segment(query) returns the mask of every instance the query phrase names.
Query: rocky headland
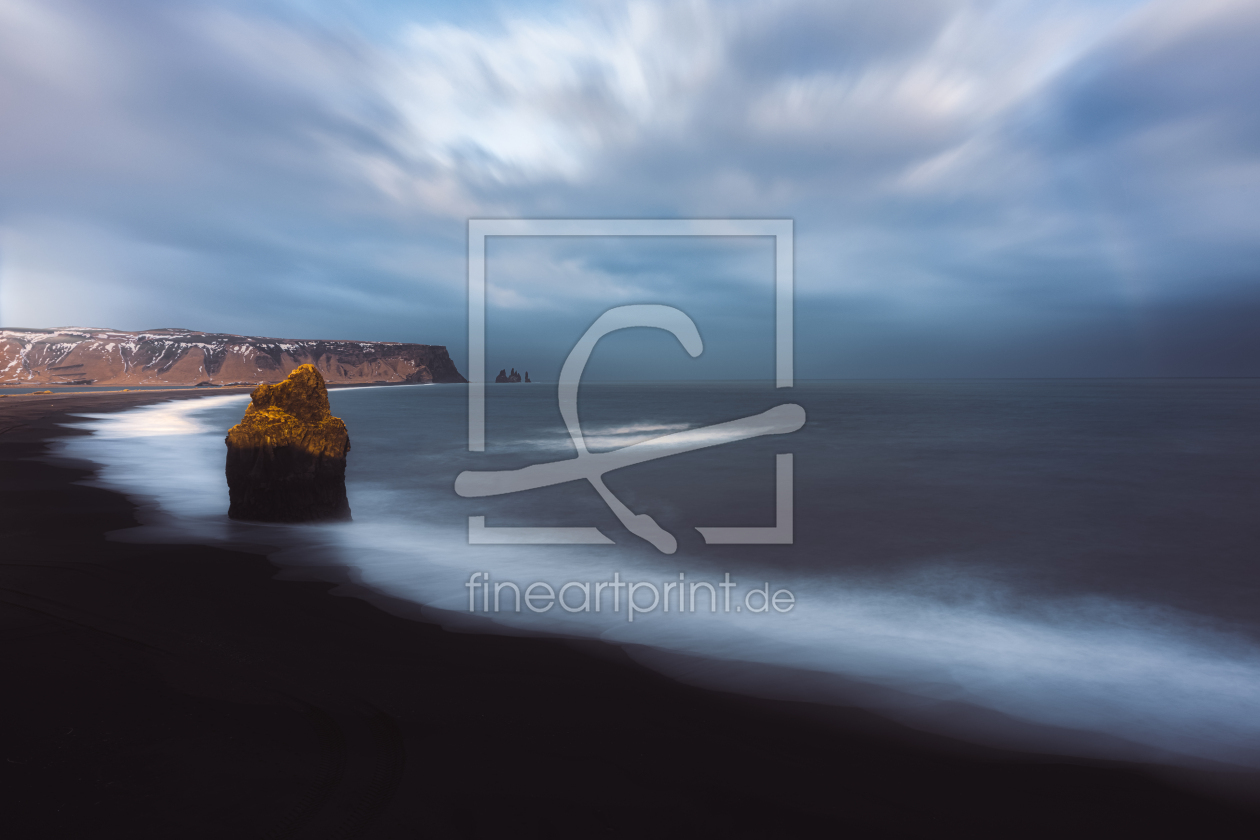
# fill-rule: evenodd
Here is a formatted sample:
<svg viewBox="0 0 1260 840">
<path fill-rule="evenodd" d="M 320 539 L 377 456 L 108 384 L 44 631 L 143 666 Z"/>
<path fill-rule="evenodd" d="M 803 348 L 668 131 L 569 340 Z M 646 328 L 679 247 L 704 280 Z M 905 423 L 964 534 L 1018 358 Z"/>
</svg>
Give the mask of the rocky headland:
<svg viewBox="0 0 1260 840">
<path fill-rule="evenodd" d="M 444 346 L 386 342 L 278 339 L 167 329 L 131 332 L 108 329 L 66 327 L 51 329 L 0 329 L 0 385 L 170 385 L 174 386 L 255 384 L 280 381 L 300 365 L 309 364 L 317 368 L 326 382 L 334 384 L 367 383 L 415 384 L 465 382 Z"/>
<path fill-rule="evenodd" d="M 226 438 L 227 449 L 226 474 L 229 490 L 229 518 L 275 522 L 296 522 L 326 519 L 349 519 L 351 514 L 345 487 L 346 456 L 351 446 L 344 421 L 332 416 L 323 377 L 315 366 L 308 364 L 297 367 L 281 384 L 259 386 L 251 394 L 251 402 L 241 422 L 231 428 Z"/>
</svg>

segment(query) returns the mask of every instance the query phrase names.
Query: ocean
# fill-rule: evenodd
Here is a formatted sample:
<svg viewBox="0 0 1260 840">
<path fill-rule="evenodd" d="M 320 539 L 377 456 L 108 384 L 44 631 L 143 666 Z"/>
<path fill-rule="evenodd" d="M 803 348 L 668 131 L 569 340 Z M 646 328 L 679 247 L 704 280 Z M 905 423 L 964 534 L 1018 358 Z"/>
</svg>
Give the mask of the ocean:
<svg viewBox="0 0 1260 840">
<path fill-rule="evenodd" d="M 218 395 L 81 418 L 93 435 L 66 440 L 64 454 L 100 464 L 99 482 L 139 501 L 143 526 L 111 535 L 116 539 L 269 545 L 284 577 L 341 582 L 338 593 L 419 605 L 427 617 L 460 632 L 532 633 L 598 639 L 623 646 L 638 661 L 684 681 L 721 689 L 871 710 L 919 729 L 994 746 L 1212 768 L 1260 768 L 1260 515 L 1260 382 L 1252 380 L 986 380 L 978 381 L 813 381 L 777 391 L 770 382 L 584 383 L 579 404 L 585 444 L 596 453 L 683 432 L 711 446 L 618 469 L 604 476 L 608 490 L 633 513 L 649 515 L 678 542 L 671 555 L 629 532 L 584 479 L 497 497 L 463 498 L 454 489 L 463 471 L 507 470 L 575 457 L 551 384 L 488 385 L 485 452 L 468 452 L 466 385 L 398 386 L 333 390 L 330 402 L 351 433 L 346 483 L 354 521 L 291 526 L 228 521 L 223 436 L 244 412 L 247 395 Z M 792 544 L 708 545 L 697 528 L 775 526 L 777 455 L 792 453 Z M 470 544 L 470 516 L 488 526 L 598 528 L 607 544 Z M 731 442 L 704 429 L 787 403 L 803 406 L 807 419 L 800 431 Z"/>
</svg>

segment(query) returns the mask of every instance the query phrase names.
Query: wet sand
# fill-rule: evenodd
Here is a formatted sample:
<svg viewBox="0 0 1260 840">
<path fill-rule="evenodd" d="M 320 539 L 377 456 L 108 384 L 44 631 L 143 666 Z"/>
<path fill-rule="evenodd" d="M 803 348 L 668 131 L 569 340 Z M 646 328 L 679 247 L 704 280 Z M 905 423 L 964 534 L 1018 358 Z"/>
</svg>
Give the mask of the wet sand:
<svg viewBox="0 0 1260 840">
<path fill-rule="evenodd" d="M 68 415 L 248 389 L 70 394 L 0 398 L 0 649 L 4 751 L 0 784 L 7 835 L 18 837 L 263 837 L 322 838 L 697 836 L 1014 837 L 1255 836 L 1260 815 L 1245 799 L 1221 797 L 1198 786 L 1206 779 L 1138 765 L 1011 753 L 919 733 L 858 710 L 759 700 L 686 686 L 637 665 L 620 649 L 597 642 L 453 633 L 425 620 L 407 620 L 358 598 L 330 596 L 331 584 L 276 580 L 264 546 L 234 550 L 202 546 L 137 544 L 109 540 L 106 533 L 135 525 L 135 506 L 122 495 L 77 483 L 92 476 L 92 465 L 48 458 L 49 439 L 78 432 L 56 426 Z"/>
</svg>

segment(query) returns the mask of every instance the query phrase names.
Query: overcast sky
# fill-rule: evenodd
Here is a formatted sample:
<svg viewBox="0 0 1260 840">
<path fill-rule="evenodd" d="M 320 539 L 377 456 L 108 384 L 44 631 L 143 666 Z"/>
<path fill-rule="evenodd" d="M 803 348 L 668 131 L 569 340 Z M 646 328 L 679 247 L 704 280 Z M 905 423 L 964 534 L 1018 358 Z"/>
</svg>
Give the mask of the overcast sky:
<svg viewBox="0 0 1260 840">
<path fill-rule="evenodd" d="M 800 377 L 1260 375 L 1260 2 L 1174 2 L 682 2 L 493 4 L 347 0 L 236 2 L 129 0 L 0 0 L 0 326 L 190 327 L 267 336 L 415 341 L 447 345 L 465 370 L 466 221 L 473 217 L 794 218 L 796 231 L 797 365 Z M 491 240 L 489 363 L 553 379 L 570 346 L 603 309 L 625 303 L 669 303 L 690 313 L 707 341 L 704 355 L 692 361 L 664 334 L 615 336 L 600 350 L 593 372 L 614 376 L 772 377 L 772 247 L 767 240 L 559 240 Z"/>
</svg>

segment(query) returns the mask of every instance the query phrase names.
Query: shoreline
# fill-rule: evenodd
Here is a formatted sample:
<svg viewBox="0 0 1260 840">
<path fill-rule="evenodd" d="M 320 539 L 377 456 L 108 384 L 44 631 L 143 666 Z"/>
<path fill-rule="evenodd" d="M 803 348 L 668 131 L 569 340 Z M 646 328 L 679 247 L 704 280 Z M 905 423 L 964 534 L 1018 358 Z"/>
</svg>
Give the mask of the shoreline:
<svg viewBox="0 0 1260 840">
<path fill-rule="evenodd" d="M 0 643 L 6 665 L 5 720 L 24 722 L 9 738 L 4 782 L 34 836 L 292 836 L 485 836 L 516 832 L 569 836 L 678 833 L 795 836 L 846 829 L 860 836 L 939 836 L 943 828 L 984 836 L 1174 831 L 1220 837 L 1246 836 L 1260 820 L 1260 811 L 1174 783 L 1178 771 L 1141 765 L 1010 752 L 927 735 L 857 710 L 754 698 L 688 686 L 636 664 L 624 649 L 598 641 L 450 632 L 427 620 L 414 604 L 406 620 L 356 597 L 329 597 L 336 584 L 279 580 L 263 549 L 113 542 L 106 533 L 135 525 L 136 505 L 117 492 L 78 483 L 93 474 L 91 464 L 49 458 L 49 440 L 83 432 L 58 426 L 69 414 L 114 411 L 154 402 L 252 390 L 221 388 L 79 393 L 0 401 L 1 498 Z"/>
</svg>

